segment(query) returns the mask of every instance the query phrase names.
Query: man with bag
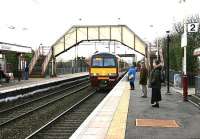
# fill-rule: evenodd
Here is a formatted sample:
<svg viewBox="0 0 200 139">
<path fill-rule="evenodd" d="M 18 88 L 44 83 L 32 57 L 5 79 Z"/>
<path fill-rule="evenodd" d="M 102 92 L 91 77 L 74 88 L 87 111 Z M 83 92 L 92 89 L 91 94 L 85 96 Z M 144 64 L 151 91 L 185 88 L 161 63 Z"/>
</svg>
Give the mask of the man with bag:
<svg viewBox="0 0 200 139">
<path fill-rule="evenodd" d="M 129 68 L 128 73 L 128 77 L 130 84 L 130 89 L 132 90 L 136 89 L 135 88 L 134 84 L 135 78 L 136 73 L 135 62 L 132 67 Z"/>
<path fill-rule="evenodd" d="M 145 98 L 147 97 L 147 85 L 148 71 L 146 67 L 144 62 L 141 63 L 140 77 L 139 84 L 141 85 L 142 93 L 143 93 L 142 97 Z"/>
</svg>

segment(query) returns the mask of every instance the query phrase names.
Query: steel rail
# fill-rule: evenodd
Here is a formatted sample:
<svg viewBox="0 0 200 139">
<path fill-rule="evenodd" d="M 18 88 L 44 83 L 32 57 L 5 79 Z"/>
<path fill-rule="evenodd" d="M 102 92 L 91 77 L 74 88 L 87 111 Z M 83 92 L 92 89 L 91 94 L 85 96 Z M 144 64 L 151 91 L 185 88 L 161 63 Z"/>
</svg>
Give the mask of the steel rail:
<svg viewBox="0 0 200 139">
<path fill-rule="evenodd" d="M 24 139 L 29 139 L 35 135 L 40 132 L 45 128 L 56 121 L 57 120 L 64 115 L 73 109 L 78 106 L 85 101 L 94 94 L 96 93 L 96 90 L 94 91 L 90 94 L 85 97 L 72 106 L 62 113 L 56 117 L 46 124 L 31 134 L 27 137 Z"/>
<path fill-rule="evenodd" d="M 70 89 L 74 87 L 85 83 L 89 81 L 84 81 L 86 82 L 82 82 L 78 84 L 65 88 L 61 90 L 57 91 L 54 92 L 41 97 L 34 99 L 29 101 L 15 106 L 4 110 L 0 111 L 0 114 L 5 113 L 18 108 L 31 103 L 38 101 L 42 99 L 44 99 L 51 96 L 55 95 L 63 91 Z"/>
<path fill-rule="evenodd" d="M 18 116 L 8 120 L 0 124 L 0 127 L 4 126 L 9 123 L 21 118 L 38 110 L 45 107 L 58 101 L 65 98 L 66 97 L 67 97 L 80 91 L 88 87 L 90 85 L 85 85 L 87 86 L 81 87 L 81 88 L 74 91 L 63 96 L 49 102 L 45 104 L 41 105 L 38 107 L 32 110 L 22 114 Z"/>
</svg>

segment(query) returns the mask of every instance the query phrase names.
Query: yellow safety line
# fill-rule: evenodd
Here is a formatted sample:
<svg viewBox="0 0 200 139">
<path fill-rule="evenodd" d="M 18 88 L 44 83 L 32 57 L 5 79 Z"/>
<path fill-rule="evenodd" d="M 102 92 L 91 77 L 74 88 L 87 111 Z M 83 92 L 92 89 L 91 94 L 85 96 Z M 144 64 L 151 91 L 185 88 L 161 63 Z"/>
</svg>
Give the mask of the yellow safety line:
<svg viewBox="0 0 200 139">
<path fill-rule="evenodd" d="M 125 84 L 125 90 L 124 88 L 123 93 L 122 95 L 117 109 L 115 113 L 109 128 L 107 134 L 105 138 L 108 139 L 124 139 L 125 137 L 126 124 L 127 118 L 128 110 L 130 95 L 130 90 L 127 88 L 129 88 L 128 83 L 127 81 Z"/>
</svg>

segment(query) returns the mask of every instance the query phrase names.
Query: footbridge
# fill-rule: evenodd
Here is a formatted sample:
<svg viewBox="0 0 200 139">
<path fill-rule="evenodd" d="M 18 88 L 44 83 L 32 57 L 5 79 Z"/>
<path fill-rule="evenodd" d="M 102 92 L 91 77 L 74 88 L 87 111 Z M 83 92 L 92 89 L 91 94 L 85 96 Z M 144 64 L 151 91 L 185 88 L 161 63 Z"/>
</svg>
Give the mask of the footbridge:
<svg viewBox="0 0 200 139">
<path fill-rule="evenodd" d="M 54 74 L 56 75 L 55 65 L 56 57 L 83 42 L 88 41 L 88 42 L 93 41 L 115 41 L 120 43 L 125 46 L 126 46 L 139 53 L 145 56 L 146 54 L 146 45 L 144 41 L 126 25 L 92 25 L 90 26 L 73 26 L 60 37 L 51 47 L 48 53 L 45 57 L 42 58 L 41 66 L 38 67 L 42 67 L 41 68 L 39 72 L 41 76 L 44 76 L 48 65 L 49 61 L 52 60 L 52 69 Z M 36 51 L 34 56 L 29 66 L 29 74 L 32 74 L 34 70 L 34 67 L 39 59 L 41 59 L 41 55 L 42 55 L 40 50 L 39 50 L 37 51 Z"/>
</svg>

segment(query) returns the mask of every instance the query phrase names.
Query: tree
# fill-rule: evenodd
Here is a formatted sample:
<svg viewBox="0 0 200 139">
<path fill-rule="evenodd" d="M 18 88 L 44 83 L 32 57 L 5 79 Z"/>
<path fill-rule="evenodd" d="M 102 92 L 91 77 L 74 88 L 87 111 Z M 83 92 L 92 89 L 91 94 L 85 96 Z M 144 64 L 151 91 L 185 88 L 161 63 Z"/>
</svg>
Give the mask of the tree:
<svg viewBox="0 0 200 139">
<path fill-rule="evenodd" d="M 175 23 L 174 26 L 172 33 L 170 36 L 170 52 L 169 56 L 170 60 L 170 69 L 172 69 L 178 71 L 182 71 L 182 62 L 183 52 L 183 48 L 181 48 L 181 36 L 183 32 L 183 24 L 180 23 L 182 22 L 177 22 L 179 23 Z M 197 73 L 199 65 L 198 60 L 196 56 L 193 56 L 193 52 L 195 48 L 199 47 L 200 41 L 200 33 L 198 32 L 196 33 L 188 33 L 187 36 L 188 37 L 187 42 L 188 40 L 187 49 L 187 69 L 188 73 Z M 186 19 L 187 23 L 200 22 L 200 19 L 198 15 L 195 15 L 197 16 L 193 16 Z M 161 45 L 164 50 L 165 53 L 166 51 L 166 38 L 162 38 L 161 40 L 162 44 Z M 165 57 L 165 62 L 166 60 L 166 54 Z"/>
</svg>

